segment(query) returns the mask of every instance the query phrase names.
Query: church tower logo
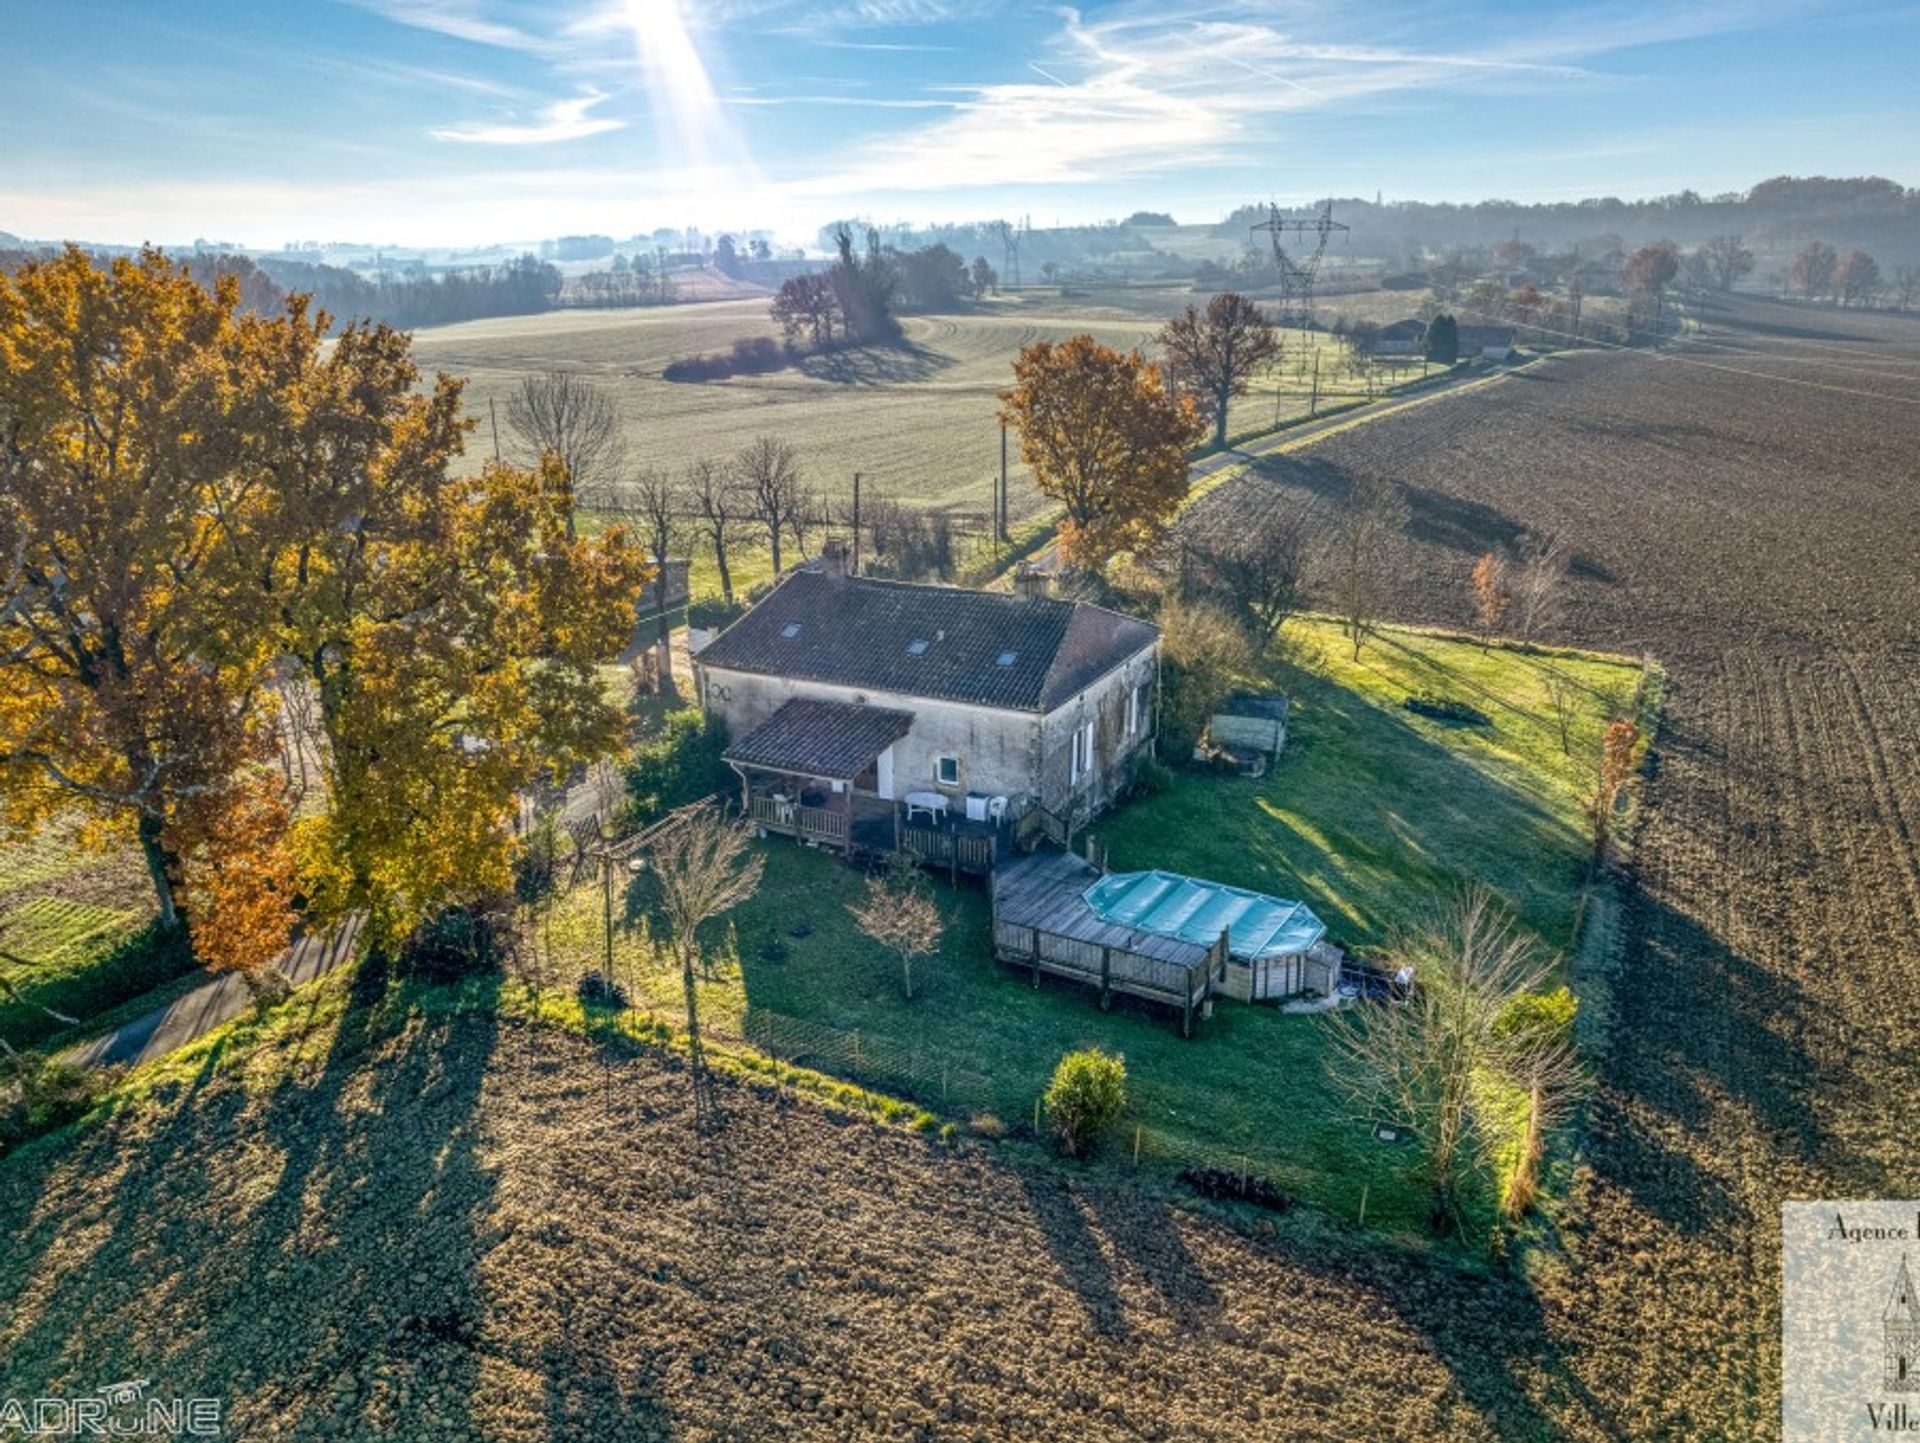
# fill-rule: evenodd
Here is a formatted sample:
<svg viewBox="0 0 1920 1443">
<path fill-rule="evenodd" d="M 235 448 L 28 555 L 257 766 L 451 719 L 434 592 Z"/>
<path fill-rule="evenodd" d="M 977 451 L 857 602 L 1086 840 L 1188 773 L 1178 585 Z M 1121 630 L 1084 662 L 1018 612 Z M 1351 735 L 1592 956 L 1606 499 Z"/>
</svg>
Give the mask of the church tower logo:
<svg viewBox="0 0 1920 1443">
<path fill-rule="evenodd" d="M 1920 1393 L 1920 1307 L 1903 1253 L 1890 1295 L 1883 1311 L 1884 1378 L 1883 1391 L 1897 1393 Z"/>
</svg>

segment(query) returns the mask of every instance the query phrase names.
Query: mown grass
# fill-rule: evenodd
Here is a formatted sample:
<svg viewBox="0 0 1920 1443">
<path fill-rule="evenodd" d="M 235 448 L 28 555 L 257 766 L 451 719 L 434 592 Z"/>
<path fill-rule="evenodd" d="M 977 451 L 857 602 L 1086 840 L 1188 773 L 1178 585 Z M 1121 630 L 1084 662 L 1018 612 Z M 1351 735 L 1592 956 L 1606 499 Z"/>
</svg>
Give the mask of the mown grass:
<svg viewBox="0 0 1920 1443">
<path fill-rule="evenodd" d="M 1470 879 L 1493 885 L 1552 950 L 1570 946 L 1585 873 L 1580 794 L 1605 716 L 1629 704 L 1639 668 L 1615 658 L 1482 648 L 1470 639 L 1384 628 L 1355 663 L 1333 623 L 1311 618 L 1291 624 L 1286 649 L 1251 678 L 1295 697 L 1292 739 L 1280 765 L 1260 782 L 1183 772 L 1165 794 L 1134 801 L 1096 828 L 1116 868 L 1165 867 L 1306 900 L 1347 943 L 1381 943 Z M 1200 1162 L 1261 1172 L 1319 1208 L 1418 1240 L 1424 1236 L 1424 1197 L 1408 1151 L 1378 1143 L 1327 1084 L 1322 1020 L 1223 1001 L 1191 1041 L 1161 1012 L 1122 1005 L 1102 1014 L 1090 992 L 1027 978 L 992 961 L 988 902 L 979 886 L 935 884 L 948 928 L 939 956 L 916 967 L 916 998 L 905 1000 L 897 963 L 857 930 L 847 912 L 865 881 L 831 857 L 782 840 L 765 845 L 766 874 L 760 893 L 708 937 L 702 1015 L 723 1032 L 883 1089 L 901 1091 L 957 1119 L 984 1108 L 1019 1128 L 1062 1052 L 1095 1044 L 1127 1056 L 1132 1106 L 1108 1162 L 1130 1168 L 1136 1126 L 1146 1167 Z M 613 973 L 639 1006 L 676 1021 L 682 1016 L 678 977 L 652 947 L 644 879 L 619 906 Z M 601 893 L 585 887 L 559 903 L 546 930 L 555 987 L 604 962 Z M 1400 703 L 1413 691 L 1454 695 L 1491 716 L 1490 727 L 1446 727 L 1409 713 Z M 1549 662 L 1577 680 L 1580 706 L 1564 753 L 1543 684 Z"/>
<path fill-rule="evenodd" d="M 1589 856 L 1583 812 L 1605 724 L 1633 704 L 1640 665 L 1590 653 L 1484 648 L 1467 637 L 1382 627 L 1355 658 L 1337 623 L 1320 617 L 1290 621 L 1273 656 L 1243 679 L 1250 686 L 1282 692 L 1293 700 L 1287 747 L 1260 781 L 1179 773 L 1166 793 L 1132 803 L 1095 828 L 1118 871 L 1169 865 L 1168 850 L 1178 851 L 1181 870 L 1306 901 L 1341 941 L 1380 944 L 1423 921 L 1435 899 L 1474 881 L 1494 888 L 1550 949 L 1569 950 Z M 1408 711 L 1404 701 L 1420 692 L 1465 702 L 1490 718 L 1486 726 L 1448 724 Z M 1574 683 L 1566 749 L 1547 688 L 1551 670 Z"/>
<path fill-rule="evenodd" d="M 0 849 L 0 947 L 19 960 L 3 964 L 9 979 L 30 1001 L 0 997 L 0 1035 L 17 1048 L 36 1046 L 62 1031 L 63 1025 L 40 1009 L 44 1006 L 87 1022 L 191 971 L 194 962 L 180 938 L 160 936 L 152 927 L 153 910 L 139 869 L 116 852 L 101 850 L 70 828 L 53 824 L 34 837 Z"/>
</svg>

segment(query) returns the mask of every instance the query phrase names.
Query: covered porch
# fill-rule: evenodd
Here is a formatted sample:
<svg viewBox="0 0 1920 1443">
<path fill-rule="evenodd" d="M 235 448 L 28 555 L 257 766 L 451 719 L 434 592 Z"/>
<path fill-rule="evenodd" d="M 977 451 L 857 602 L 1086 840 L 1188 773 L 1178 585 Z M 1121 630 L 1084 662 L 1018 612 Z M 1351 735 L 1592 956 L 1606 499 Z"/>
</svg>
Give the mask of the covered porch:
<svg viewBox="0 0 1920 1443">
<path fill-rule="evenodd" d="M 786 703 L 758 728 L 728 748 L 724 758 L 741 778 L 742 811 L 762 830 L 854 855 L 881 856 L 901 851 L 928 865 L 971 874 L 989 874 L 1011 837 L 1010 825 L 967 818 L 963 798 L 942 810 L 928 809 L 918 793 L 911 800 L 898 794 L 893 774 L 892 747 L 912 727 L 912 712 L 799 697 Z"/>
</svg>

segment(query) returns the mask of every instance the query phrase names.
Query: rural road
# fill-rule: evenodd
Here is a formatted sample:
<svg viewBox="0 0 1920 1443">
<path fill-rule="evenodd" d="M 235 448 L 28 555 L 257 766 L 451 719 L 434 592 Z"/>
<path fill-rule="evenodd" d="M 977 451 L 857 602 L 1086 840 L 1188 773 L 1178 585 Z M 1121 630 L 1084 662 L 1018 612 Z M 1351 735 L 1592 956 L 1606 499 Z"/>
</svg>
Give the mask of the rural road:
<svg viewBox="0 0 1920 1443">
<path fill-rule="evenodd" d="M 161 1058 L 244 1013 L 253 1003 L 253 993 L 241 975 L 231 972 L 219 975 L 173 1002 L 100 1037 L 61 1054 L 60 1060 L 74 1066 L 90 1068 L 117 1065 L 136 1065 Z M 295 988 L 318 979 L 355 954 L 361 921 L 356 915 L 327 937 L 301 936 L 275 965 Z"/>
</svg>

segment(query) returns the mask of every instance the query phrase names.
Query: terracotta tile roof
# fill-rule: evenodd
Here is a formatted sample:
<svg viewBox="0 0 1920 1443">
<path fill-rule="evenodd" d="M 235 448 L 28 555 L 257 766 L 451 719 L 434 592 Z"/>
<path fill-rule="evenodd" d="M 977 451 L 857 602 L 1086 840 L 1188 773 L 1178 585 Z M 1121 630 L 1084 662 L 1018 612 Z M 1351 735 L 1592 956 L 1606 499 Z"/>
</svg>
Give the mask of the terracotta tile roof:
<svg viewBox="0 0 1920 1443">
<path fill-rule="evenodd" d="M 728 747 L 724 755 L 728 761 L 814 777 L 852 781 L 863 773 L 883 749 L 909 732 L 914 716 L 908 711 L 798 697 L 787 702 L 757 729 Z"/>
<path fill-rule="evenodd" d="M 1090 604 L 989 592 L 797 571 L 711 643 L 698 658 L 704 666 L 1023 711 L 1048 711 L 1154 642 L 1158 630 L 1146 622 Z"/>
</svg>

